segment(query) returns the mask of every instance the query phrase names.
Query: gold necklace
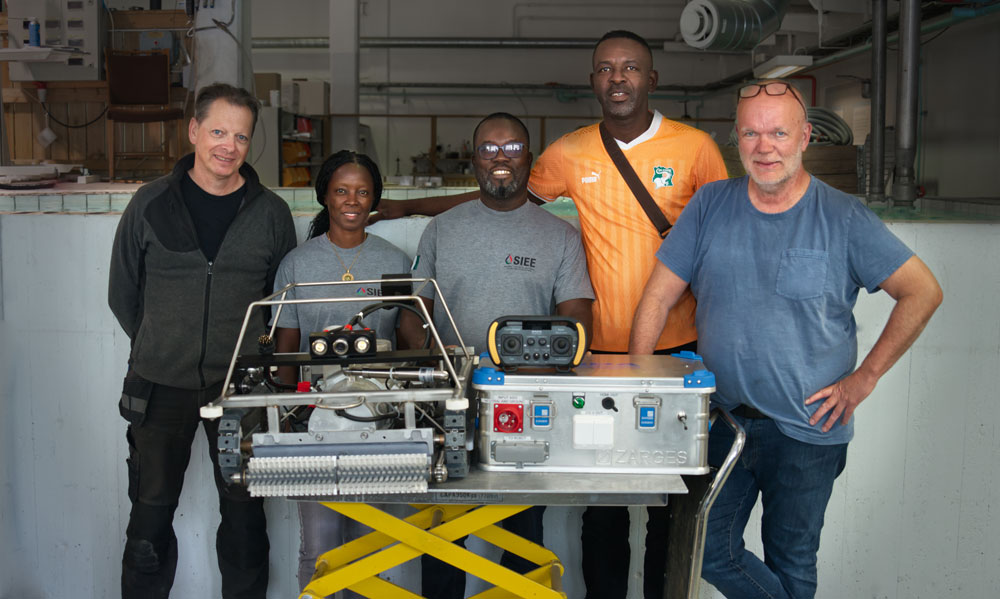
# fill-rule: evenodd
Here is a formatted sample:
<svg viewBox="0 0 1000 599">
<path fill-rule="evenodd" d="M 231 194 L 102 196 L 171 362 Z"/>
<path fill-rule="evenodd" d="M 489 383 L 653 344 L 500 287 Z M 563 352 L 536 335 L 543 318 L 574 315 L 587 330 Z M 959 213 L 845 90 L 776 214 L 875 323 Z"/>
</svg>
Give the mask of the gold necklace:
<svg viewBox="0 0 1000 599">
<path fill-rule="evenodd" d="M 340 265 L 345 271 L 341 278 L 342 281 L 353 281 L 355 278 L 351 272 L 351 270 L 356 263 L 363 249 L 363 245 L 368 236 L 366 232 L 361 244 L 359 244 L 357 253 L 349 266 L 345 266 L 343 261 L 340 256 L 336 245 L 333 241 L 328 231 L 326 236 L 332 247 Z"/>
</svg>

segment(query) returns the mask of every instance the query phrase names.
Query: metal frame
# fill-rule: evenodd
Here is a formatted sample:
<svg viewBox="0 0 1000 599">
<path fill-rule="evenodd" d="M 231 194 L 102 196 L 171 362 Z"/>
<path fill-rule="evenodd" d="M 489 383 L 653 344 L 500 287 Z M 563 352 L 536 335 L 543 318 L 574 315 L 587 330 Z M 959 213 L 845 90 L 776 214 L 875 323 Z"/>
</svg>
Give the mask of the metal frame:
<svg viewBox="0 0 1000 599">
<path fill-rule="evenodd" d="M 699 595 L 699 590 L 708 518 L 710 510 L 737 461 L 745 444 L 746 434 L 741 425 L 733 419 L 727 411 L 718 408 L 714 411 L 734 433 L 734 440 L 731 448 L 700 503 L 695 518 L 695 535 L 692 548 L 692 563 L 689 576 L 687 598 L 696 599 Z M 717 423 L 719 417 L 715 417 L 712 422 Z"/>
<path fill-rule="evenodd" d="M 388 296 L 383 299 L 412 300 L 428 324 L 434 346 L 440 350 L 438 356 L 442 361 L 452 385 L 447 389 L 437 389 L 368 391 L 362 397 L 369 402 L 397 402 L 468 401 L 464 398 L 465 386 L 474 360 L 459 331 L 435 280 L 423 278 L 392 279 L 395 282 L 422 283 L 409 295 Z M 253 313 L 258 308 L 277 306 L 268 334 L 273 338 L 283 305 L 338 303 L 373 304 L 371 297 L 287 299 L 288 292 L 298 287 L 382 284 L 383 280 L 356 280 L 306 283 L 293 283 L 270 295 L 249 305 L 242 324 L 220 397 L 201 408 L 201 416 L 208 418 L 218 418 L 223 408 L 267 407 L 269 412 L 280 406 L 291 406 L 342 399 L 347 401 L 342 404 L 323 403 L 327 407 L 352 407 L 359 399 L 357 391 L 309 393 L 307 403 L 303 394 L 265 393 L 250 395 L 237 395 L 232 384 L 233 376 Z M 437 300 L 434 305 L 440 305 L 459 341 L 460 349 L 451 353 L 446 349 L 419 294 L 429 283 L 434 287 Z M 464 357 L 460 368 L 456 369 L 453 357 Z"/>
</svg>

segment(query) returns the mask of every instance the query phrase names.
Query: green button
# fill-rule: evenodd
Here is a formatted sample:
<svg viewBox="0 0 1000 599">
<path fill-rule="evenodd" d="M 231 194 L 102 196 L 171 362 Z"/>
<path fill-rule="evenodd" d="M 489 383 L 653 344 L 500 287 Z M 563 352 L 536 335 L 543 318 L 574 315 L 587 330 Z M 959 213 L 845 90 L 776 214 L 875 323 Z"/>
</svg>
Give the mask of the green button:
<svg viewBox="0 0 1000 599">
<path fill-rule="evenodd" d="M 572 403 L 574 407 L 578 409 L 583 408 L 585 404 L 585 400 L 584 396 L 580 395 L 574 395 L 572 399 Z"/>
</svg>

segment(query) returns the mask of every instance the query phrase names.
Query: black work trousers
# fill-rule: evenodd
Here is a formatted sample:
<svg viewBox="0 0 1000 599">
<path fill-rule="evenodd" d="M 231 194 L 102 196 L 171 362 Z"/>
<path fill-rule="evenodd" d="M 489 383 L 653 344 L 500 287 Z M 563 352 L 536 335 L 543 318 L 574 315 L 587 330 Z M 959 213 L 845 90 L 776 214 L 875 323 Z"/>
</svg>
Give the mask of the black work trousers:
<svg viewBox="0 0 1000 599">
<path fill-rule="evenodd" d="M 201 420 L 198 408 L 219 395 L 221 384 L 204 390 L 190 390 L 154 385 L 145 414 L 132 419 L 127 431 L 129 484 L 128 493 L 132 504 L 123 555 L 122 599 L 167 599 L 172 586 L 177 563 L 177 541 L 172 525 L 198 424 L 202 424 L 207 437 L 219 499 L 221 522 L 216 535 L 216 548 L 222 580 L 222 598 L 227 599 L 265 599 L 268 582 L 268 557 L 269 547 L 262 499 L 250 497 L 245 488 L 237 485 L 227 485 L 220 475 L 217 453 L 218 420 Z"/>
<path fill-rule="evenodd" d="M 627 506 L 588 506 L 584 512 L 582 522 L 582 563 L 587 599 L 623 599 L 627 596 L 630 559 L 629 531 L 630 519 Z M 649 506 L 643 565 L 643 598 L 648 599 L 661 599 L 663 595 L 667 554 L 668 506 Z"/>
<path fill-rule="evenodd" d="M 630 520 L 627 506 L 588 506 L 583 514 L 581 540 L 583 575 L 587 590 L 586 599 L 623 599 L 627 596 L 629 568 L 631 555 L 629 541 Z M 667 506 L 649 506 L 647 510 L 648 519 L 645 543 L 643 595 L 645 599 L 662 599 L 664 591 L 669 523 Z M 682 351 L 697 352 L 697 341 L 673 348 L 655 351 L 659 355 L 668 355 Z M 595 354 L 618 353 L 593 350 Z"/>
</svg>

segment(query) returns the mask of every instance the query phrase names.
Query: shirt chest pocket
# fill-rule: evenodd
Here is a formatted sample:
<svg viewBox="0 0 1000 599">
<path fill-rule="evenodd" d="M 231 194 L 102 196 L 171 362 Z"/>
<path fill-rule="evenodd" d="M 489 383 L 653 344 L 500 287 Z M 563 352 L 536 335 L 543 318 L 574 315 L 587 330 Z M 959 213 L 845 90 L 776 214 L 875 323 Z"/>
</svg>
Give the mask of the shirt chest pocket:
<svg viewBox="0 0 1000 599">
<path fill-rule="evenodd" d="M 821 250 L 791 248 L 783 251 L 777 272 L 776 287 L 777 295 L 795 300 L 803 300 L 820 297 L 824 291 L 829 259 L 828 252 Z"/>
</svg>

